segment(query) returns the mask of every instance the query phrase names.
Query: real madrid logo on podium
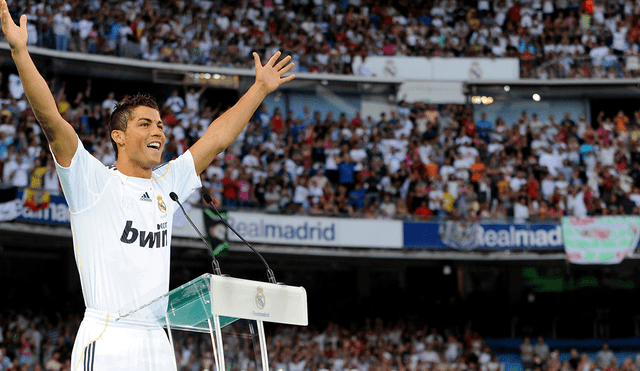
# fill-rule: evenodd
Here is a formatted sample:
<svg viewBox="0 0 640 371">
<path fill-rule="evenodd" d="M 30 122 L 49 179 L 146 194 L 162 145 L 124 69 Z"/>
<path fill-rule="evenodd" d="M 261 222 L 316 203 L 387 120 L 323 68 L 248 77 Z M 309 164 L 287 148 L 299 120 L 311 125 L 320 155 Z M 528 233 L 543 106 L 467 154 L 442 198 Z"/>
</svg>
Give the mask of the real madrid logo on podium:
<svg viewBox="0 0 640 371">
<path fill-rule="evenodd" d="M 161 212 L 166 213 L 167 210 L 166 205 L 163 200 L 161 195 L 157 195 L 156 197 L 158 201 L 158 205 L 159 209 Z"/>
<path fill-rule="evenodd" d="M 257 293 L 255 298 L 257 307 L 260 309 L 264 309 L 264 308 L 266 304 L 266 299 L 263 293 L 263 288 L 259 287 L 257 289 Z"/>
</svg>

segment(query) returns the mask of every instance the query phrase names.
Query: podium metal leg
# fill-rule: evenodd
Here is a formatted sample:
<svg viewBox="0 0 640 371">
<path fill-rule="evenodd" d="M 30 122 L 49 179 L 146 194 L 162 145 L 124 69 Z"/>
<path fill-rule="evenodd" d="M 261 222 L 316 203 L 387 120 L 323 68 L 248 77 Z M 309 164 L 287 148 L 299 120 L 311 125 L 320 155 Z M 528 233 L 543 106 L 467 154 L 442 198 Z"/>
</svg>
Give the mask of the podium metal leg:
<svg viewBox="0 0 640 371">
<path fill-rule="evenodd" d="M 219 371 L 224 371 L 221 364 L 220 363 L 220 359 L 218 356 L 217 347 L 217 343 L 214 337 L 214 333 L 215 331 L 214 329 L 210 318 L 207 319 L 209 326 L 210 330 L 210 334 L 212 342 L 212 346 L 215 364 L 216 364 L 216 369 Z"/>
<path fill-rule="evenodd" d="M 226 367 L 224 359 L 224 352 L 223 345 L 221 328 L 220 323 L 220 319 L 219 315 L 213 315 L 214 321 L 216 338 L 219 340 L 216 343 L 218 350 L 219 364 L 220 362 L 221 367 L 218 371 L 226 371 Z"/>
<path fill-rule="evenodd" d="M 165 318 L 166 322 L 168 335 L 172 352 L 173 356 L 174 363 L 174 367 L 176 371 L 178 370 L 176 357 L 174 343 L 171 330 L 171 326 L 168 314 Z"/>
<path fill-rule="evenodd" d="M 263 371 L 269 371 L 269 361 L 268 357 L 266 339 L 264 330 L 263 321 L 257 319 L 257 323 L 261 355 L 263 367 Z"/>
</svg>

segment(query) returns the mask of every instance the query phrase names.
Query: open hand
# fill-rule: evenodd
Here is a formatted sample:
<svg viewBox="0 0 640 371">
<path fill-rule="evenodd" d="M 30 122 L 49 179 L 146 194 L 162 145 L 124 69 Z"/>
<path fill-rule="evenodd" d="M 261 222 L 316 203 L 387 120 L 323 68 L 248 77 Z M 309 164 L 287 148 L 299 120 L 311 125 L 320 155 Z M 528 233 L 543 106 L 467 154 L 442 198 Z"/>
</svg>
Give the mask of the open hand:
<svg viewBox="0 0 640 371">
<path fill-rule="evenodd" d="M 15 22 L 14 22 L 8 10 L 6 0 L 0 0 L 0 20 L 2 24 L 2 30 L 8 43 L 12 50 L 12 51 L 21 49 L 26 47 L 28 38 L 27 33 L 27 18 L 25 14 L 21 15 L 18 27 Z"/>
<path fill-rule="evenodd" d="M 296 76 L 292 74 L 286 77 L 281 77 L 286 73 L 294 66 L 294 63 L 289 63 L 291 59 L 291 56 L 287 56 L 276 64 L 276 62 L 282 53 L 279 51 L 274 54 L 264 66 L 262 66 L 260 58 L 257 53 L 253 53 L 255 65 L 256 79 L 256 83 L 261 84 L 268 94 L 269 93 L 277 89 L 283 83 L 293 80 Z"/>
</svg>

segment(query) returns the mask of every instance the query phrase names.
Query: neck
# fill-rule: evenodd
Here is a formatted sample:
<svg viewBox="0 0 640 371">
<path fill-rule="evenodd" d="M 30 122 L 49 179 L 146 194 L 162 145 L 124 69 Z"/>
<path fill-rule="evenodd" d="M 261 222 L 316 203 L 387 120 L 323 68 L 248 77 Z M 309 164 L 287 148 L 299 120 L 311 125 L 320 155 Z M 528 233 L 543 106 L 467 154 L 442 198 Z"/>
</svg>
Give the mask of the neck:
<svg viewBox="0 0 640 371">
<path fill-rule="evenodd" d="M 147 179 L 151 179 L 152 175 L 152 168 L 144 168 L 136 164 L 129 160 L 122 158 L 118 158 L 115 165 L 118 170 L 123 174 L 130 177 L 142 178 Z"/>
</svg>

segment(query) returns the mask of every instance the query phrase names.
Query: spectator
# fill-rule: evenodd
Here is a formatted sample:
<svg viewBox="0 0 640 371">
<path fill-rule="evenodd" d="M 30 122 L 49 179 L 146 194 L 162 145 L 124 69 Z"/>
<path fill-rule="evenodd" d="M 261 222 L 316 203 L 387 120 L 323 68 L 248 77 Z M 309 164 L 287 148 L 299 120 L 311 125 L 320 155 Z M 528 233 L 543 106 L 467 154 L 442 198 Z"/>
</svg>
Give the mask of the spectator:
<svg viewBox="0 0 640 371">
<path fill-rule="evenodd" d="M 11 360 L 8 355 L 6 346 L 2 345 L 0 345 L 0 370 L 8 370 L 11 365 Z"/>
<path fill-rule="evenodd" d="M 493 132 L 494 128 L 494 124 L 488 120 L 487 121 L 487 116 L 485 112 L 481 112 L 481 118 L 476 124 L 476 130 L 478 131 L 479 137 L 487 142 L 491 141 L 490 140 L 490 134 Z"/>
<path fill-rule="evenodd" d="M 520 357 L 524 371 L 532 370 L 534 353 L 534 348 L 530 341 L 530 337 L 524 337 L 523 342 L 520 346 L 520 351 L 521 355 Z"/>
<path fill-rule="evenodd" d="M 115 110 L 115 106 L 117 102 L 117 100 L 115 100 L 115 93 L 111 90 L 108 94 L 107 98 L 102 102 L 102 108 L 104 112 L 103 115 L 107 117 Z"/>
<path fill-rule="evenodd" d="M 543 337 L 539 336 L 537 340 L 537 342 L 534 347 L 534 355 L 538 357 L 544 362 L 549 358 L 550 352 L 549 347 L 544 341 Z"/>
<path fill-rule="evenodd" d="M 427 206 L 427 201 L 428 200 L 424 199 L 420 201 L 420 205 L 414 210 L 413 215 L 419 220 L 426 220 L 430 218 L 433 214 L 432 210 Z"/>
<path fill-rule="evenodd" d="M 513 213 L 515 223 L 522 223 L 526 221 L 530 218 L 531 214 L 531 206 L 527 204 L 527 197 L 523 195 L 518 198 L 518 202 L 514 204 L 514 208 Z"/>
<path fill-rule="evenodd" d="M 602 369 L 606 370 L 614 363 L 615 357 L 614 353 L 609 349 L 608 343 L 604 342 L 601 349 L 597 352 L 595 361 L 596 365 Z"/>
<path fill-rule="evenodd" d="M 200 101 L 202 94 L 207 90 L 207 85 L 203 85 L 198 92 L 194 87 L 190 87 L 187 91 L 185 98 L 185 106 L 188 110 L 193 111 L 196 115 L 200 113 Z"/>
<path fill-rule="evenodd" d="M 166 100 L 165 105 L 167 107 L 169 107 L 174 114 L 177 114 L 181 112 L 185 106 L 185 103 L 182 97 L 179 96 L 179 93 L 177 89 L 173 89 L 171 96 Z"/>
<path fill-rule="evenodd" d="M 53 30 L 55 37 L 55 46 L 56 50 L 61 51 L 66 51 L 68 50 L 70 31 L 71 31 L 72 21 L 66 8 L 67 5 L 62 5 L 62 6 L 58 4 L 56 13 L 53 17 Z"/>
</svg>

